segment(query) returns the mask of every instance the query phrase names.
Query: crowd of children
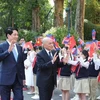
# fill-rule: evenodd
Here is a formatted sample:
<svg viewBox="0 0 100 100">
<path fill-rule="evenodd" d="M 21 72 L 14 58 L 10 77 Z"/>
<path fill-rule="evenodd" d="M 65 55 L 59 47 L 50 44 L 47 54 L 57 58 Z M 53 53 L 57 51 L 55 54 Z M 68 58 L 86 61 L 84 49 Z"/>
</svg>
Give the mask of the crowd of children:
<svg viewBox="0 0 100 100">
<path fill-rule="evenodd" d="M 100 97 L 96 98 L 97 89 L 99 89 L 100 85 L 99 87 L 98 83 L 99 85 L 98 78 L 100 70 L 100 50 L 98 49 L 97 48 L 90 59 L 89 55 L 88 50 L 87 51 L 85 47 L 84 49 L 80 51 L 78 49 L 78 51 L 77 55 L 74 55 L 70 49 L 70 47 L 69 46 L 65 46 L 59 50 L 59 56 L 60 60 L 64 57 L 68 56 L 68 62 L 64 67 L 60 68 L 60 78 L 59 76 L 57 88 L 62 91 L 62 100 L 69 100 L 70 96 L 70 90 L 74 90 L 72 91 L 76 94 L 75 97 L 70 100 L 86 100 L 87 93 L 89 96 L 89 100 L 95 100 L 100 98 Z M 39 98 L 38 94 L 38 90 L 36 84 L 36 68 L 33 66 L 32 65 L 35 58 L 36 57 L 36 53 L 39 52 L 39 49 L 35 48 L 34 49 L 28 50 L 26 59 L 25 59 L 24 63 L 25 69 L 26 80 L 26 84 L 29 88 L 30 86 L 30 91 L 27 92 L 27 94 L 34 94 L 35 92 L 35 96 L 31 97 L 34 99 L 38 99 Z"/>
<path fill-rule="evenodd" d="M 62 100 L 69 100 L 70 94 L 69 96 L 69 92 L 72 88 L 71 89 L 73 83 L 71 82 L 74 82 L 74 87 L 73 91 L 76 95 L 75 97 L 70 100 L 87 100 L 86 94 L 87 95 L 88 93 L 89 97 L 88 96 L 89 100 L 96 100 L 96 96 L 98 85 L 99 81 L 98 83 L 98 77 L 100 70 L 100 50 L 98 49 L 97 48 L 90 59 L 89 55 L 88 50 L 85 50 L 86 48 L 81 51 L 80 52 L 79 50 L 77 55 L 73 55 L 71 51 L 70 52 L 68 45 L 67 47 L 63 47 L 60 52 L 63 57 L 68 56 L 69 58 L 68 62 L 65 66 L 60 69 L 60 77 L 58 83 L 58 90 L 59 88 L 62 92 Z M 97 99 L 100 99 L 99 96 Z M 73 76 L 74 74 L 74 78 L 73 80 Z M 74 71 L 73 69 L 74 67 Z"/>
</svg>

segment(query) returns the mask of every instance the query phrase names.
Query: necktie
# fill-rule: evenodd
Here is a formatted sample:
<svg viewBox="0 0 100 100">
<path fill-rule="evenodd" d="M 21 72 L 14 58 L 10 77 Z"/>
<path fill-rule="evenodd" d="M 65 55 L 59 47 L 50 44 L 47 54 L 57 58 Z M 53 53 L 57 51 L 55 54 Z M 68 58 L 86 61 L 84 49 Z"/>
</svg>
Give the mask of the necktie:
<svg viewBox="0 0 100 100">
<path fill-rule="evenodd" d="M 51 52 L 49 52 L 49 56 L 52 61 L 52 56 Z"/>
<path fill-rule="evenodd" d="M 51 51 L 50 53 L 49 51 L 49 56 L 52 61 L 53 58 Z M 51 71 L 52 69 L 52 75 L 54 75 L 54 71 L 52 66 L 51 69 L 52 67 Z"/>
<path fill-rule="evenodd" d="M 15 46 L 13 49 L 13 54 L 16 61 L 17 61 L 18 54 L 17 53 L 15 49 Z"/>
</svg>

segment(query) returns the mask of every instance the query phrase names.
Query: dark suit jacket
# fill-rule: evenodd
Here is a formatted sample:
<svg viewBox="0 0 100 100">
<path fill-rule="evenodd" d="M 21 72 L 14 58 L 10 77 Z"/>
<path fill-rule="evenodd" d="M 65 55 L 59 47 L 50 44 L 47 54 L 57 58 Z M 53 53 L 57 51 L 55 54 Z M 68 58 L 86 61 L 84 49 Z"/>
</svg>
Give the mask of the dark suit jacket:
<svg viewBox="0 0 100 100">
<path fill-rule="evenodd" d="M 0 67 L 0 85 L 12 85 L 14 83 L 16 76 L 16 74 L 21 85 L 23 84 L 23 80 L 25 79 L 24 69 L 23 58 L 23 54 L 21 46 L 17 45 L 16 44 L 18 53 L 18 58 L 17 63 L 12 52 L 9 53 L 8 51 L 9 45 L 7 41 L 5 41 L 5 42 L 0 44 L 0 62 L 2 62 L 1 66 Z"/>
<path fill-rule="evenodd" d="M 44 48 L 43 50 L 38 53 L 37 56 L 37 63 L 36 61 L 37 64 L 37 68 L 38 66 L 37 71 L 37 86 L 39 87 L 43 87 L 50 86 L 50 84 L 52 80 L 52 77 L 54 81 L 54 85 L 56 85 L 56 78 L 57 72 L 57 68 L 63 66 L 63 63 L 59 63 L 59 57 L 57 60 L 53 65 L 50 59 L 50 58 Z M 53 51 L 52 53 L 54 56 L 55 51 Z"/>
</svg>

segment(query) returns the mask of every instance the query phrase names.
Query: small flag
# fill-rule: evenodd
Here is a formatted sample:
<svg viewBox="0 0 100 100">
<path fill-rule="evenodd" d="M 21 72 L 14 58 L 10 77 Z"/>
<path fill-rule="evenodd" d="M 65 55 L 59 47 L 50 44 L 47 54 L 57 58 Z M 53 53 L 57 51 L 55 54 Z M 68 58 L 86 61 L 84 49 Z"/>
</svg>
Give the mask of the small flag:
<svg viewBox="0 0 100 100">
<path fill-rule="evenodd" d="M 66 37 L 68 36 L 64 37 L 63 42 L 62 40 L 62 44 L 68 44 L 69 42 L 69 38 Z"/>
<path fill-rule="evenodd" d="M 85 44 L 85 48 L 86 50 L 90 50 L 90 47 L 93 42 L 91 41 L 87 41 Z"/>
<path fill-rule="evenodd" d="M 70 40 L 70 43 L 69 44 L 71 50 L 75 45 L 76 47 L 76 42 L 74 36 L 71 36 L 69 40 Z"/>
<path fill-rule="evenodd" d="M 70 40 L 70 34 L 67 35 L 67 36 L 63 38 L 62 44 L 69 44 Z"/>
<path fill-rule="evenodd" d="M 26 42 L 23 46 L 23 48 L 26 48 L 33 49 L 32 41 L 28 41 L 30 42 Z"/>
<path fill-rule="evenodd" d="M 56 40 L 54 43 L 54 46 L 56 50 L 61 48 L 59 45 L 59 44 Z"/>
<path fill-rule="evenodd" d="M 92 57 L 93 57 L 93 54 L 97 48 L 97 46 L 95 42 L 94 42 L 90 45 L 89 56 Z"/>
<path fill-rule="evenodd" d="M 34 47 L 37 46 L 42 46 L 42 41 L 41 37 L 38 37 L 36 40 L 35 45 L 34 43 Z"/>
<path fill-rule="evenodd" d="M 94 28 L 92 31 L 92 40 L 95 40 L 96 38 L 96 32 Z"/>
<path fill-rule="evenodd" d="M 84 45 L 84 41 L 80 38 L 78 40 L 79 44 L 83 46 Z"/>
<path fill-rule="evenodd" d="M 55 37 L 51 34 L 47 34 L 46 37 L 48 37 L 52 39 L 54 43 L 56 41 Z"/>
<path fill-rule="evenodd" d="M 82 46 L 80 45 L 78 45 L 77 48 L 79 51 L 82 51 Z"/>
</svg>

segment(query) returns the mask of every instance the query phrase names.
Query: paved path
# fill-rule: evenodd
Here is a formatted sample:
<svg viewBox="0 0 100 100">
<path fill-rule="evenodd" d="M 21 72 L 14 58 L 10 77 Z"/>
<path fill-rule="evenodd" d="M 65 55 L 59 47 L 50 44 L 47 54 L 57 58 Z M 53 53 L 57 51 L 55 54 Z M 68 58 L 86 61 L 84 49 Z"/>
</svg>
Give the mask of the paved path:
<svg viewBox="0 0 100 100">
<path fill-rule="evenodd" d="M 62 94 L 61 93 L 61 91 L 57 89 L 55 89 L 54 92 L 53 96 L 53 100 L 62 100 L 62 97 L 58 95 Z M 24 91 L 24 100 L 36 100 L 31 98 L 31 97 L 35 95 L 28 95 L 26 91 Z M 72 98 L 75 94 L 71 91 L 70 92 L 70 98 Z M 97 96 L 100 95 L 100 91 L 97 91 Z M 88 96 L 87 95 L 87 100 L 88 100 Z M 38 100 L 38 99 L 37 98 L 37 100 Z"/>
<path fill-rule="evenodd" d="M 53 100 L 61 100 L 61 96 L 59 96 L 61 93 L 61 91 L 57 89 L 55 89 L 54 92 L 53 96 Z M 30 95 L 26 94 L 26 91 L 24 91 L 24 100 L 35 100 L 30 98 L 34 95 Z"/>
<path fill-rule="evenodd" d="M 62 94 L 61 93 L 61 91 L 57 89 L 55 89 L 54 92 L 53 96 L 53 100 L 62 100 L 62 97 L 58 95 Z M 36 100 L 36 99 L 32 99 L 31 97 L 35 95 L 29 95 L 28 96 L 27 91 L 24 91 L 24 100 Z M 70 98 L 72 98 L 75 94 L 71 91 L 70 92 Z M 100 91 L 97 91 L 97 96 L 100 95 Z M 40 100 L 38 98 L 37 100 Z M 87 99 L 88 100 L 88 96 Z M 99 98 L 98 100 L 100 100 Z M 0 100 L 1 100 L 1 99 L 0 98 Z M 12 99 L 11 98 L 11 100 L 12 100 Z"/>
<path fill-rule="evenodd" d="M 62 94 L 61 93 L 61 91 L 57 89 L 55 89 L 54 92 L 53 96 L 53 100 L 62 100 L 62 97 L 58 95 Z M 24 91 L 24 100 L 36 100 L 31 98 L 33 95 L 31 95 L 25 94 L 28 92 Z M 75 94 L 71 91 L 70 92 L 70 98 L 72 98 Z M 100 92 L 97 91 L 97 95 L 100 95 Z M 88 96 L 87 99 L 88 100 Z"/>
</svg>

